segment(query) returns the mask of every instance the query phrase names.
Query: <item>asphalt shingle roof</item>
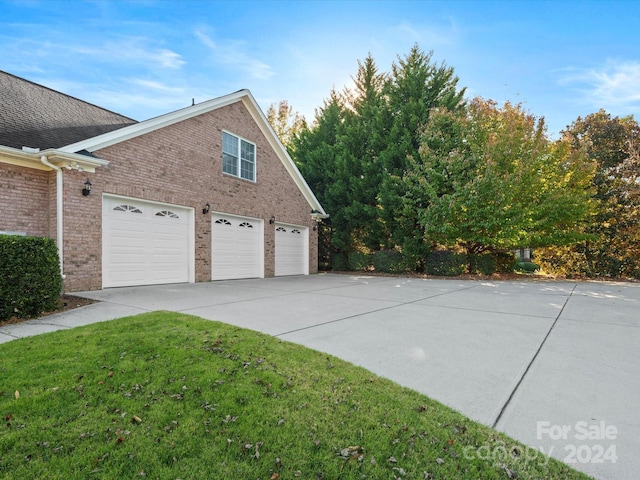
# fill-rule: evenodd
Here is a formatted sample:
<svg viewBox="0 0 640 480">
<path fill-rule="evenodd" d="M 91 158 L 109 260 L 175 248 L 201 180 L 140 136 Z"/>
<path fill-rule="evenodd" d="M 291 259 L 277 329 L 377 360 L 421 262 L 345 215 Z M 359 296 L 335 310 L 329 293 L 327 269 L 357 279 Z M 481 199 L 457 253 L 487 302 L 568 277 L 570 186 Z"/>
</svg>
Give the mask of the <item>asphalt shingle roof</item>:
<svg viewBox="0 0 640 480">
<path fill-rule="evenodd" d="M 43 149 L 58 148 L 105 133 L 119 129 L 139 122 L 129 118 L 2 71 L 0 71 L 0 145 L 18 148 L 25 146 Z"/>
</svg>

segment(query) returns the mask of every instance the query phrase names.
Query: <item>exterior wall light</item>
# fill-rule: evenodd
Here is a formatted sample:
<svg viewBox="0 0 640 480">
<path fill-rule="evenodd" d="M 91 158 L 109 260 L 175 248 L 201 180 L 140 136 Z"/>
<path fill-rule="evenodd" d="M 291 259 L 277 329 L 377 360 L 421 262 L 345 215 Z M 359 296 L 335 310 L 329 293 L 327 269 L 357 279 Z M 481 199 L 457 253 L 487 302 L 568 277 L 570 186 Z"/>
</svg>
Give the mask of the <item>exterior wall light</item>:
<svg viewBox="0 0 640 480">
<path fill-rule="evenodd" d="M 207 214 L 210 210 L 210 204 L 208 203 L 206 203 L 202 211 L 203 214 Z"/>
<path fill-rule="evenodd" d="M 92 184 L 88 178 L 84 184 L 84 187 L 82 191 L 82 195 L 84 196 L 88 196 L 90 194 L 91 190 Z"/>
<path fill-rule="evenodd" d="M 269 221 L 269 224 L 274 224 L 275 222 L 275 216 L 272 215 Z"/>
</svg>

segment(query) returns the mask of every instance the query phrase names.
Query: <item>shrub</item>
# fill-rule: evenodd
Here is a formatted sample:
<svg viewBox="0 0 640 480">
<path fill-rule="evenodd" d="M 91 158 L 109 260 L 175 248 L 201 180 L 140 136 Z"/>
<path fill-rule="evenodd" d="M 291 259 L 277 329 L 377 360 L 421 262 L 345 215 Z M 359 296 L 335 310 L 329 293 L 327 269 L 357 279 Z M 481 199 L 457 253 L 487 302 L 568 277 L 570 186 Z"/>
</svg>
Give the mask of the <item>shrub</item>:
<svg viewBox="0 0 640 480">
<path fill-rule="evenodd" d="M 501 252 L 493 254 L 496 260 L 496 272 L 503 273 L 513 273 L 516 263 L 516 258 L 514 254 L 509 252 Z"/>
<path fill-rule="evenodd" d="M 467 259 L 466 255 L 449 251 L 433 251 L 427 258 L 425 268 L 427 274 L 439 276 L 456 276 L 461 275 L 465 271 L 467 264 Z"/>
<path fill-rule="evenodd" d="M 348 263 L 349 269 L 357 271 L 361 271 L 366 270 L 370 267 L 371 263 L 371 255 L 361 252 L 353 252 L 348 254 Z"/>
<path fill-rule="evenodd" d="M 346 271 L 349 269 L 348 264 L 348 258 L 347 254 L 343 253 L 332 253 L 330 257 L 330 261 L 331 269 L 335 271 Z"/>
<path fill-rule="evenodd" d="M 59 308 L 62 285 L 57 247 L 52 239 L 36 237 L 8 236 L 0 235 L 0 320 L 5 320 L 14 316 L 22 318 L 39 316 L 42 312 Z"/>
<path fill-rule="evenodd" d="M 534 272 L 539 270 L 540 266 L 532 262 L 518 261 L 516 263 L 515 270 L 520 272 L 529 273 L 534 273 Z"/>
<path fill-rule="evenodd" d="M 406 271 L 407 267 L 405 263 L 403 254 L 399 251 L 395 250 L 383 250 L 374 252 L 372 259 L 373 266 L 376 272 L 391 273 L 402 273 Z"/>
<path fill-rule="evenodd" d="M 495 255 L 490 253 L 483 254 L 473 255 L 469 256 L 469 272 L 474 273 L 478 272 L 484 275 L 490 275 L 496 272 L 497 260 Z"/>
</svg>

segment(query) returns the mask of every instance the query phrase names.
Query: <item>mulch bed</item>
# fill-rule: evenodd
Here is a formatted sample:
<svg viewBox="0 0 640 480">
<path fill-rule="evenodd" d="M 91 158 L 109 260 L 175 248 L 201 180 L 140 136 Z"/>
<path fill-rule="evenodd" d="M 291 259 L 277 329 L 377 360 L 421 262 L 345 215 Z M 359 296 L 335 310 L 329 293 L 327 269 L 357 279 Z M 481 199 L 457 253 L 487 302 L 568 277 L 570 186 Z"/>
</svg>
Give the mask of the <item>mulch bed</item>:
<svg viewBox="0 0 640 480">
<path fill-rule="evenodd" d="M 95 300 L 65 294 L 61 297 L 62 305 L 59 309 L 45 312 L 35 318 L 40 318 L 45 316 L 70 310 L 95 303 Z M 31 318 L 23 318 L 13 317 L 4 321 L 0 321 L 0 326 L 19 323 L 33 319 Z"/>
<path fill-rule="evenodd" d="M 590 281 L 601 282 L 640 283 L 640 279 L 618 278 L 586 277 L 568 277 L 538 274 L 524 273 L 495 273 L 491 275 L 471 274 L 465 274 L 450 277 L 429 275 L 422 273 L 410 273 L 410 272 L 398 274 L 370 271 L 321 271 L 318 273 L 328 273 L 359 276 L 377 276 L 426 279 L 451 280 L 471 280 L 494 281 L 540 281 L 551 282 L 555 281 L 562 282 L 586 282 Z"/>
</svg>

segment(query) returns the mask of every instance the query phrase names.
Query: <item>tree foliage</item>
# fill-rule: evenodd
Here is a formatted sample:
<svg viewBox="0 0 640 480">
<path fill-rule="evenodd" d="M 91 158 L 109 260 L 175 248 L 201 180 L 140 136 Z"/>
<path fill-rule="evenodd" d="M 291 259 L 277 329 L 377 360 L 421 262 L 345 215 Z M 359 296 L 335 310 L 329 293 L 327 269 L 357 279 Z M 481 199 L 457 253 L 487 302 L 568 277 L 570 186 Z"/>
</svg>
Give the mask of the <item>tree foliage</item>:
<svg viewBox="0 0 640 480">
<path fill-rule="evenodd" d="M 585 232 L 590 235 L 590 239 L 571 248 L 545 250 L 539 253 L 545 258 L 547 268 L 552 268 L 561 273 L 602 277 L 640 277 L 640 127 L 632 117 L 617 118 L 601 110 L 584 118 L 578 118 L 563 134 L 565 140 L 569 142 L 574 152 L 584 152 L 596 165 L 596 172 L 593 181 L 593 198 L 597 204 L 596 214 Z"/>
<path fill-rule="evenodd" d="M 416 44 L 406 56 L 399 56 L 388 73 L 380 72 L 371 55 L 359 62 L 352 87 L 339 92 L 332 90 L 310 126 L 296 121 L 287 102 L 271 109 L 268 116 L 300 170 L 330 216 L 321 228 L 321 254 L 330 256 L 334 265 L 345 268 L 357 255 L 380 251 L 401 252 L 403 268 L 423 269 L 429 253 L 439 247 L 466 251 L 471 260 L 483 251 L 504 252 L 520 247 L 544 248 L 551 263 L 573 263 L 573 270 L 598 275 L 639 275 L 640 237 L 638 230 L 640 211 L 640 130 L 633 118 L 613 119 L 603 111 L 578 120 L 556 142 L 547 138 L 544 121 L 509 103 L 499 107 L 495 102 L 475 99 L 468 103 L 452 67 L 433 62 L 433 52 L 424 53 Z"/>
<path fill-rule="evenodd" d="M 414 45 L 409 54 L 392 65 L 392 72 L 386 89 L 388 125 L 388 132 L 386 136 L 386 146 L 381 153 L 382 165 L 385 172 L 378 197 L 380 209 L 380 217 L 385 226 L 388 237 L 387 247 L 400 246 L 408 257 L 412 258 L 417 267 L 421 265 L 429 250 L 428 245 L 423 240 L 423 230 L 415 215 L 408 214 L 402 202 L 404 187 L 402 177 L 410 167 L 411 161 L 419 161 L 422 129 L 429 119 L 430 113 L 434 108 L 444 108 L 455 111 L 464 107 L 463 97 L 465 89 L 457 89 L 458 78 L 454 74 L 454 69 L 443 64 L 437 65 L 432 61 L 433 52 L 425 53 L 420 50 L 418 45 Z"/>
<path fill-rule="evenodd" d="M 292 106 L 290 106 L 287 100 L 281 100 L 278 104 L 272 103 L 268 108 L 266 112 L 267 119 L 284 146 L 288 148 L 291 146 L 293 138 L 303 130 L 307 128 L 306 121 L 298 112 L 294 112 Z"/>
<path fill-rule="evenodd" d="M 505 104 L 501 109 L 493 102 L 475 98 L 465 111 L 457 112 L 441 109 L 434 111 L 425 129 L 419 159 L 411 158 L 411 167 L 403 176 L 405 214 L 415 213 L 424 231 L 424 240 L 439 243 L 450 248 L 463 247 L 469 255 L 487 251 L 506 251 L 523 246 L 566 245 L 584 238 L 582 225 L 590 210 L 588 187 L 593 175 L 593 166 L 584 156 L 572 151 L 566 141 L 550 142 L 545 135 L 544 122 L 525 112 L 520 105 Z"/>
<path fill-rule="evenodd" d="M 354 86 L 340 93 L 332 92 L 329 101 L 317 113 L 314 125 L 294 139 L 294 158 L 321 202 L 331 215 L 328 223 L 332 231 L 331 249 L 336 253 L 348 254 L 359 249 L 375 250 L 404 246 L 415 237 L 416 221 L 405 224 L 402 217 L 402 204 L 398 200 L 402 193 L 400 179 L 407 166 L 407 155 L 417 154 L 420 144 L 419 128 L 426 122 L 432 107 L 445 106 L 454 109 L 462 104 L 463 90 L 457 90 L 457 78 L 450 67 L 434 64 L 431 59 L 432 53 L 424 54 L 416 44 L 407 56 L 394 63 L 391 74 L 381 73 L 370 54 L 363 62 L 358 62 L 358 69 L 353 81 Z M 320 139 L 326 139 L 328 124 L 335 128 L 331 146 Z M 317 178 L 318 158 L 323 158 L 321 168 L 323 179 Z"/>
</svg>

